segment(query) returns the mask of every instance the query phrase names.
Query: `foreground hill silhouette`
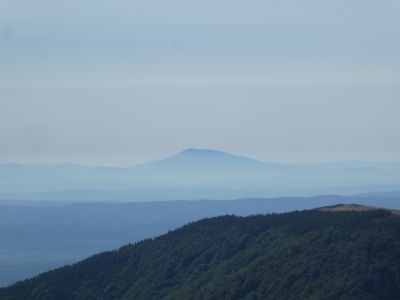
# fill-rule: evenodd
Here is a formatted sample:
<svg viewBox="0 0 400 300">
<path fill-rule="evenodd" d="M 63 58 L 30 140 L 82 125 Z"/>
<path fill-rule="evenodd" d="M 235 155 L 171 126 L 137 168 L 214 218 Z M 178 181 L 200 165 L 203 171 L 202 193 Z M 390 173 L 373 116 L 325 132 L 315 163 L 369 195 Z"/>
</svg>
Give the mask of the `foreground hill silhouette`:
<svg viewBox="0 0 400 300">
<path fill-rule="evenodd" d="M 400 299 L 400 217 L 390 211 L 373 208 L 341 209 L 336 206 L 332 209 L 306 211 L 246 217 L 227 216 L 205 219 L 188 225 L 159 237 L 123 247 L 116 251 L 99 254 L 76 264 L 45 273 L 37 277 L 0 290 L 0 299 L 233 299 Z"/>
</svg>

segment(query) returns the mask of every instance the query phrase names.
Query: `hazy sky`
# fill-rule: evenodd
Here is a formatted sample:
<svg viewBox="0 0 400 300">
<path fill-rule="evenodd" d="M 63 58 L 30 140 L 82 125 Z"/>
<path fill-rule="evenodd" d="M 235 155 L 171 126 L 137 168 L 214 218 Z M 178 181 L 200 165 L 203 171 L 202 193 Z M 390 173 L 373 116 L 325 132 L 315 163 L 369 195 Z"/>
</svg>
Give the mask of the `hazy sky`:
<svg viewBox="0 0 400 300">
<path fill-rule="evenodd" d="M 154 1 L 109 1 L 1 0 L 0 5 L 0 162 L 42 163 L 65 162 L 110 165 L 129 165 L 170 155 L 187 147 L 214 148 L 245 155 L 268 161 L 308 162 L 349 160 L 400 161 L 400 4 L 399 0 L 277 1 L 256 0 Z"/>
</svg>

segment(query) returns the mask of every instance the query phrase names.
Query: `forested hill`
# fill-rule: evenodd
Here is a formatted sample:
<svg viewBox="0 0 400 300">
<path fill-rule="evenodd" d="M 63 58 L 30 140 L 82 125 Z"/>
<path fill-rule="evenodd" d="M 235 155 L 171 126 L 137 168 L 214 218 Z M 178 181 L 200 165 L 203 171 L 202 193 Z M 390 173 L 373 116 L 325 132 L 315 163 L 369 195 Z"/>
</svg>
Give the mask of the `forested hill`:
<svg viewBox="0 0 400 300">
<path fill-rule="evenodd" d="M 400 218 L 388 211 L 369 209 L 364 211 L 349 211 L 333 212 L 316 210 L 247 217 L 225 216 L 201 220 L 159 237 L 123 247 L 118 250 L 97 255 L 76 264 L 45 273 L 33 279 L 18 283 L 8 288 L 0 290 L 0 299 L 41 299 L 243 299 L 400 299 Z"/>
</svg>

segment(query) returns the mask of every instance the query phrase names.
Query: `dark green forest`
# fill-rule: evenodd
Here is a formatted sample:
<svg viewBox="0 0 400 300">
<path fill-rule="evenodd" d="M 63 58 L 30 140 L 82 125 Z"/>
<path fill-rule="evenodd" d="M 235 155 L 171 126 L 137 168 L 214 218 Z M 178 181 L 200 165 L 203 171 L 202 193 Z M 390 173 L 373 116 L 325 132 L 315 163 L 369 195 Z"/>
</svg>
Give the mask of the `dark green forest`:
<svg viewBox="0 0 400 300">
<path fill-rule="evenodd" d="M 388 211 L 376 210 L 361 212 L 344 212 L 336 213 L 311 210 L 281 214 L 262 215 L 247 217 L 225 216 L 206 219 L 193 223 L 154 239 L 150 239 L 91 257 L 77 264 L 60 268 L 0 290 L 0 299 L 41 299 L 108 299 L 308 299 L 400 299 L 400 217 L 393 215 Z"/>
</svg>

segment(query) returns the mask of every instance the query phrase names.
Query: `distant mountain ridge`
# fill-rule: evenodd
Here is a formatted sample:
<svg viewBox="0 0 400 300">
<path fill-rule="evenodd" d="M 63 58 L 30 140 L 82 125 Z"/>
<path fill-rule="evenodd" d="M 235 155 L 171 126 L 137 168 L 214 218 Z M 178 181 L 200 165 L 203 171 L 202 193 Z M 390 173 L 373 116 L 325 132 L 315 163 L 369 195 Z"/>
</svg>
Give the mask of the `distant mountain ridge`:
<svg viewBox="0 0 400 300">
<path fill-rule="evenodd" d="M 167 158 L 130 167 L 95 167 L 70 164 L 38 165 L 26 165 L 6 164 L 0 165 L 0 199 L 14 199 L 23 200 L 36 199 L 39 193 L 51 193 L 55 200 L 64 199 L 66 194 L 73 195 L 77 191 L 86 191 L 87 200 L 96 201 L 95 196 L 100 192 L 128 191 L 120 194 L 120 201 L 192 200 L 201 198 L 220 199 L 251 197 L 269 197 L 299 195 L 306 196 L 321 194 L 351 194 L 400 190 L 400 164 L 347 162 L 312 164 L 272 164 L 216 150 L 190 148 Z M 165 190 L 171 196 L 164 198 Z M 80 198 L 66 200 L 86 200 Z M 150 192 L 140 196 L 146 190 Z"/>
</svg>

